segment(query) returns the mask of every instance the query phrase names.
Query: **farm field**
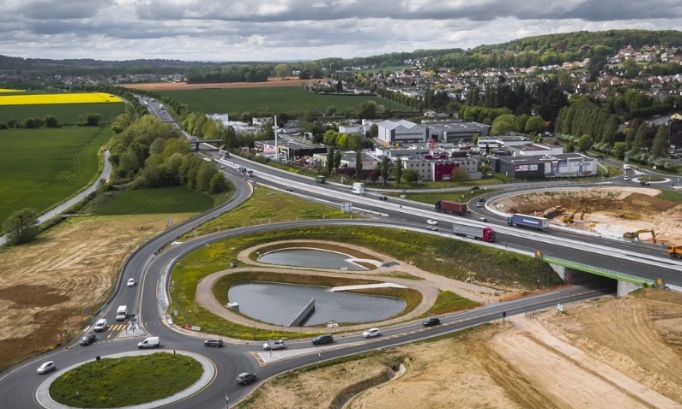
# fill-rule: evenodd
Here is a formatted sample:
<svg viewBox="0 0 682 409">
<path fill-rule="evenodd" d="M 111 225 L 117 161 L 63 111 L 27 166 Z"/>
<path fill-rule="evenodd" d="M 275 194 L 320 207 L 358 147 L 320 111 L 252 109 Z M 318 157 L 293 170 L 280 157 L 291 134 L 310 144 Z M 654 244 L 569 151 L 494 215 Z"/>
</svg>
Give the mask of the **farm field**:
<svg viewBox="0 0 682 409">
<path fill-rule="evenodd" d="M 93 203 L 93 214 L 104 215 L 158 214 L 180 212 L 186 213 L 203 212 L 211 208 L 215 204 L 210 196 L 185 187 L 165 187 L 167 188 L 144 189 L 120 192 L 113 196 L 104 196 L 106 204 Z"/>
<path fill-rule="evenodd" d="M 12 118 L 21 121 L 27 118 L 44 118 L 48 115 L 52 115 L 63 125 L 72 125 L 79 122 L 79 117 L 92 113 L 99 113 L 101 116 L 100 124 L 107 124 L 113 122 L 114 118 L 124 111 L 124 105 L 121 101 L 117 103 L 89 103 L 67 104 L 0 105 L 0 123 L 5 123 Z"/>
<path fill-rule="evenodd" d="M 74 194 L 92 181 L 96 176 L 100 166 L 98 151 L 111 138 L 112 132 L 109 128 L 89 127 L 64 127 L 58 128 L 23 129 L 9 129 L 0 131 L 0 203 L 0 227 L 12 212 L 25 208 L 32 208 L 40 212 L 44 211 Z"/>
<path fill-rule="evenodd" d="M 365 101 L 372 100 L 390 110 L 402 110 L 406 108 L 392 101 L 376 96 L 342 96 L 314 94 L 296 87 L 271 87 L 263 88 L 210 89 L 161 91 L 159 92 L 189 106 L 192 111 L 212 113 L 261 112 L 279 112 L 312 111 L 325 112 L 329 106 L 334 106 L 338 112 L 348 109 L 355 109 Z"/>
<path fill-rule="evenodd" d="M 105 93 L 71 93 L 45 94 L 37 93 L 25 94 L 15 95 L 4 95 L 0 96 L 0 105 L 28 105 L 51 104 L 70 104 L 93 103 L 119 103 L 124 102 L 117 96 Z"/>
</svg>

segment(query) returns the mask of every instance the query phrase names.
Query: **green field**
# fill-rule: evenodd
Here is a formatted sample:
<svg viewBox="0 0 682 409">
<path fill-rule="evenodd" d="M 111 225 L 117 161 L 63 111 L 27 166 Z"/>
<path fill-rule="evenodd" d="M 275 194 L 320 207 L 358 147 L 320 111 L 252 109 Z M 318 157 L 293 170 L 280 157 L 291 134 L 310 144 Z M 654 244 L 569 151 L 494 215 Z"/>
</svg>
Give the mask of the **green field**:
<svg viewBox="0 0 682 409">
<path fill-rule="evenodd" d="M 94 210 L 94 214 L 105 215 L 153 214 L 192 213 L 198 213 L 203 212 L 211 208 L 214 203 L 212 197 L 185 187 L 169 187 L 165 188 L 145 189 L 119 192 L 112 196 L 108 196 L 111 200 L 107 201 L 106 206 L 101 206 Z"/>
<path fill-rule="evenodd" d="M 12 212 L 25 208 L 33 208 L 41 213 L 68 198 L 92 182 L 97 175 L 100 163 L 98 151 L 111 138 L 112 132 L 108 128 L 88 127 L 65 127 L 53 129 L 16 129 L 0 130 L 0 229 L 2 224 Z"/>
<path fill-rule="evenodd" d="M 99 113 L 102 117 L 100 123 L 107 124 L 112 123 L 116 116 L 123 112 L 124 103 L 113 103 L 107 104 L 101 103 L 89 104 L 85 104 L 65 104 L 43 105 L 6 105 L 0 106 L 0 123 L 5 123 L 10 119 L 14 119 L 21 121 L 27 118 L 39 118 L 43 119 L 48 115 L 54 115 L 61 125 L 71 125 L 79 122 L 79 117 L 92 113 Z"/>
<path fill-rule="evenodd" d="M 188 105 L 191 111 L 210 113 L 272 112 L 297 112 L 310 110 L 324 113 L 329 106 L 334 106 L 338 112 L 343 112 L 346 108 L 355 109 L 366 100 L 374 100 L 388 110 L 404 110 L 408 108 L 389 100 L 376 96 L 343 96 L 314 94 L 296 87 L 274 87 L 270 88 L 224 89 L 206 89 L 196 90 L 166 91 L 160 92 L 179 102 Z"/>
</svg>

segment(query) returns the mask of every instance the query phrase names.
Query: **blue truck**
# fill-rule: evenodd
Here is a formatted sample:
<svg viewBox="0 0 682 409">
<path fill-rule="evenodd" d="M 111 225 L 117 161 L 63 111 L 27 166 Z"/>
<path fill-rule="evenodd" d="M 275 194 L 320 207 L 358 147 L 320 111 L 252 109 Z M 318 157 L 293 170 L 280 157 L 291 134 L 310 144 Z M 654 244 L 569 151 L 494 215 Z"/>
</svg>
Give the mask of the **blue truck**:
<svg viewBox="0 0 682 409">
<path fill-rule="evenodd" d="M 507 222 L 509 226 L 521 227 L 533 230 L 540 230 L 545 231 L 549 229 L 549 219 L 543 217 L 539 217 L 521 214 L 514 214 L 507 218 Z"/>
</svg>

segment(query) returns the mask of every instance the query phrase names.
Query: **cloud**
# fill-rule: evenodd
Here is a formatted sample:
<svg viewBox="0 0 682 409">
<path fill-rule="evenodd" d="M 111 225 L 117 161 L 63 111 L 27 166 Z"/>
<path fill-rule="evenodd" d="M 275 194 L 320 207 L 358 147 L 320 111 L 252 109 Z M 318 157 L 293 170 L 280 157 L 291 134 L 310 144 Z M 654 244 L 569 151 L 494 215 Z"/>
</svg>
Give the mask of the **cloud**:
<svg viewBox="0 0 682 409">
<path fill-rule="evenodd" d="M 93 58 L 106 59 L 169 58 L 231 61 L 313 59 L 328 57 L 350 57 L 437 48 L 470 48 L 483 44 L 498 44 L 527 36 L 585 30 L 590 31 L 630 28 L 653 29 L 679 29 L 682 25 L 682 4 L 677 0 L 659 0 L 652 2 L 625 0 L 417 0 L 235 0 L 229 1 L 167 0 L 5 0 L 0 18 L 0 55 L 49 58 Z"/>
</svg>

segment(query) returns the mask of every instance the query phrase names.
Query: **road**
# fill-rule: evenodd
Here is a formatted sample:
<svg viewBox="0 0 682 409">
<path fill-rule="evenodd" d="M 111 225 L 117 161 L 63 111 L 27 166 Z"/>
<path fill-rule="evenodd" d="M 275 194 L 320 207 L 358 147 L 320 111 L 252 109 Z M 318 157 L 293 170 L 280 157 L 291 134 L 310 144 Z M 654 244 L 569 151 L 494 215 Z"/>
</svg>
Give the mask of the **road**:
<svg viewBox="0 0 682 409">
<path fill-rule="evenodd" d="M 168 304 L 166 287 L 169 271 L 173 263 L 192 249 L 232 236 L 288 227 L 330 224 L 370 224 L 418 231 L 433 234 L 444 234 L 444 231 L 430 232 L 424 229 L 425 218 L 436 218 L 443 225 L 464 219 L 433 212 L 433 207 L 400 200 L 380 201 L 375 193 L 360 197 L 349 193 L 348 188 L 331 184 L 317 185 L 309 179 L 276 171 L 238 158 L 230 158 L 226 163 L 225 172 L 235 184 L 235 194 L 232 200 L 219 208 L 175 226 L 137 249 L 124 266 L 119 283 L 100 315 L 113 324 L 117 305 L 126 305 L 139 321 L 140 329 L 135 331 L 113 330 L 100 336 L 101 341 L 87 347 L 72 346 L 23 363 L 5 372 L 0 380 L 0 401 L 7 407 L 41 407 L 32 397 L 43 378 L 36 375 L 35 370 L 41 361 L 54 360 L 60 369 L 99 356 L 135 350 L 137 343 L 147 334 L 161 337 L 164 349 L 180 349 L 203 354 L 214 362 L 218 374 L 202 392 L 167 407 L 174 408 L 223 408 L 226 393 L 235 404 L 258 385 L 239 387 L 233 381 L 241 371 L 254 371 L 262 381 L 278 373 L 318 361 L 414 341 L 459 330 L 474 325 L 501 318 L 504 311 L 509 315 L 592 297 L 607 292 L 612 292 L 612 288 L 591 288 L 572 287 L 562 291 L 479 308 L 442 317 L 443 325 L 425 330 L 418 321 L 384 329 L 384 336 L 367 341 L 355 335 L 338 336 L 334 345 L 313 348 L 306 340 L 289 343 L 288 353 L 294 353 L 289 359 L 272 361 L 261 367 L 265 358 L 256 359 L 263 341 L 233 343 L 223 348 L 204 348 L 200 338 L 192 337 L 172 327 L 172 313 L 165 315 Z M 292 193 L 330 204 L 351 203 L 356 208 L 376 216 L 374 220 L 318 220 L 272 224 L 231 230 L 197 238 L 159 252 L 178 236 L 235 207 L 251 195 L 250 184 L 235 170 L 234 165 L 255 169 L 255 182 L 279 188 L 292 187 Z M 491 222 L 499 232 L 496 246 L 528 253 L 540 248 L 545 254 L 649 277 L 665 276 L 666 280 L 682 285 L 678 277 L 679 265 L 655 252 L 651 248 L 559 231 L 540 233 L 505 227 L 497 216 L 491 215 Z M 140 285 L 126 288 L 125 282 L 132 276 Z M 467 224 L 482 225 L 474 220 L 467 220 Z"/>
</svg>

